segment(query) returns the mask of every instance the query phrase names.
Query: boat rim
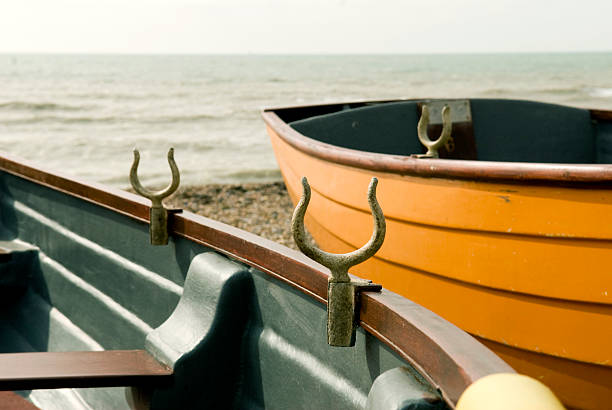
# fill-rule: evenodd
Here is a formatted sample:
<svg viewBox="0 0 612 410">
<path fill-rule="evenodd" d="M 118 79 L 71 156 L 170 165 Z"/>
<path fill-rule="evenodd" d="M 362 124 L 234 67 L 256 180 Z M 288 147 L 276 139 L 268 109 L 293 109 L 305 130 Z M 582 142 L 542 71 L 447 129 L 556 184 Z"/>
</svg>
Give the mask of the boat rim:
<svg viewBox="0 0 612 410">
<path fill-rule="evenodd" d="M 458 179 L 476 181 L 547 185 L 568 185 L 579 188 L 599 187 L 612 185 L 612 164 L 572 164 L 550 163 L 507 162 L 420 158 L 398 155 L 376 153 L 346 148 L 322 142 L 304 135 L 295 130 L 278 115 L 278 111 L 339 106 L 351 104 L 381 104 L 408 101 L 427 101 L 436 99 L 423 98 L 425 99 L 406 99 L 357 101 L 338 103 L 292 106 L 263 109 L 261 113 L 266 124 L 285 142 L 299 151 L 319 159 L 338 164 L 379 172 L 428 178 Z M 589 112 L 593 120 L 612 121 L 612 111 L 590 109 Z"/>
<path fill-rule="evenodd" d="M 439 391 L 443 399 L 453 409 L 462 392 L 475 381 L 487 375 L 497 373 L 514 373 L 513 369 L 486 347 L 465 332 L 434 313 L 415 303 L 383 288 L 381 293 L 362 293 L 360 303 L 360 326 L 394 351 L 413 366 L 431 385 Z M 170 234 L 179 236 L 213 249 L 237 261 L 259 270 L 287 284 L 320 303 L 326 304 L 329 270 L 298 252 L 256 235 L 211 219 L 188 212 L 170 214 Z M 149 201 L 134 194 L 45 169 L 0 151 L 0 170 L 7 173 L 124 215 L 145 224 L 149 223 Z"/>
</svg>

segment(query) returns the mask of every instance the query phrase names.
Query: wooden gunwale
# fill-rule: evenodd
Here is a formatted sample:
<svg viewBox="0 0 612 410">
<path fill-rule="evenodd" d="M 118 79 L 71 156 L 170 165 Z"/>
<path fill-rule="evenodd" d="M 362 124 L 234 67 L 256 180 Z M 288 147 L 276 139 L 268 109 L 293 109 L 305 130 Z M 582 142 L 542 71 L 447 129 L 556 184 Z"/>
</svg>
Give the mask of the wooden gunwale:
<svg viewBox="0 0 612 410">
<path fill-rule="evenodd" d="M 431 384 L 439 390 L 448 405 L 454 408 L 462 392 L 476 380 L 489 374 L 514 371 L 510 366 L 466 333 L 428 310 L 394 293 L 383 289 L 382 293 L 362 293 L 360 307 L 360 325 L 396 352 L 415 367 Z M 171 233 L 212 248 L 230 257 L 262 271 L 286 283 L 322 303 L 326 302 L 328 270 L 295 251 L 247 232 L 189 212 L 171 215 Z M 0 170 L 122 214 L 144 223 L 149 223 L 149 206 L 145 199 L 130 193 L 39 168 L 22 160 L 0 152 Z"/>
<path fill-rule="evenodd" d="M 559 185 L 570 185 L 575 188 L 609 188 L 612 184 L 612 165 L 604 164 L 566 164 L 505 162 L 433 159 L 419 159 L 406 156 L 373 153 L 334 146 L 305 136 L 293 129 L 278 116 L 277 112 L 286 108 L 263 109 L 262 116 L 267 125 L 275 131 L 283 140 L 296 149 L 314 157 L 334 163 L 375 171 L 432 178 L 467 179 L 475 181 L 503 181 L 509 183 Z M 612 120 L 612 111 L 590 110 L 593 120 Z"/>
<path fill-rule="evenodd" d="M 590 110 L 591 118 L 595 120 L 612 121 L 612 111 L 604 110 L 598 110 L 592 109 Z"/>
</svg>

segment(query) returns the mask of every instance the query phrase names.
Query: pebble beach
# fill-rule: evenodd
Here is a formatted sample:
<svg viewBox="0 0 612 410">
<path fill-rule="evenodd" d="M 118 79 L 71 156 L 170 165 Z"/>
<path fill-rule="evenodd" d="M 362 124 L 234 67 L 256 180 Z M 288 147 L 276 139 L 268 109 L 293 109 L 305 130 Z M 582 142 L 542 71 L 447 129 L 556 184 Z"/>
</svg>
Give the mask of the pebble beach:
<svg viewBox="0 0 612 410">
<path fill-rule="evenodd" d="M 296 250 L 291 231 L 290 224 L 293 211 L 293 206 L 283 182 L 273 182 L 271 183 L 211 184 L 179 188 L 178 192 L 165 201 L 166 206 L 180 208 L 231 225 L 271 240 Z"/>
</svg>

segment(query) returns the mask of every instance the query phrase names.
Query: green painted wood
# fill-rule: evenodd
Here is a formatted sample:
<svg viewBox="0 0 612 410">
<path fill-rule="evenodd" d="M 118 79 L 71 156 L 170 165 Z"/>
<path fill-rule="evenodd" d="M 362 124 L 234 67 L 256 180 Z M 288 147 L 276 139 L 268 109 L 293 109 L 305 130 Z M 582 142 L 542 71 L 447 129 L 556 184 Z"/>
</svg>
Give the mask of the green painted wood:
<svg viewBox="0 0 612 410">
<path fill-rule="evenodd" d="M 1 320 L 15 332 L 20 335 L 23 340 L 28 341 L 20 347 L 13 344 L 15 338 L 4 336 L 0 337 L 0 341 L 7 344 L 0 352 L 58 351 L 103 350 L 102 346 L 80 328 L 55 307 L 51 305 L 31 288 L 18 302 L 3 312 Z"/>
<path fill-rule="evenodd" d="M 326 310 L 324 306 L 285 284 L 279 282 L 256 270 L 251 268 L 255 294 L 251 301 L 250 311 L 252 315 L 247 336 L 250 342 L 243 347 L 245 378 L 239 408 L 264 407 L 271 403 L 281 403 L 291 408 L 326 408 L 361 409 L 365 407 L 369 391 L 375 378 L 387 370 L 400 366 L 411 367 L 372 336 L 358 327 L 355 346 L 351 349 L 328 346 L 326 336 Z"/>
<path fill-rule="evenodd" d="M 612 121 L 598 121 L 596 125 L 597 135 L 597 163 L 612 163 Z"/>
<path fill-rule="evenodd" d="M 378 340 L 358 329 L 355 349 L 331 348 L 326 343 L 326 307 L 287 285 L 255 269 L 251 269 L 189 241 L 172 238 L 168 247 L 153 247 L 148 244 L 148 233 L 141 222 L 0 172 L 0 237 L 4 239 L 18 238 L 39 246 L 32 265 L 29 291 L 5 312 L 0 328 L 0 346 L 22 350 L 137 349 L 146 346 L 154 355 L 173 367 L 176 374 L 174 388 L 153 391 L 153 408 L 201 408 L 204 404 L 219 408 L 337 408 L 364 409 L 374 380 L 384 372 L 402 366 L 418 378 L 408 364 Z M 63 391 L 35 391 L 29 394 L 46 408 L 78 408 L 78 403 L 95 408 L 123 408 L 127 406 L 122 389 L 75 389 Z M 3 336 L 16 343 L 2 343 Z"/>
<path fill-rule="evenodd" d="M 366 406 L 366 410 L 442 410 L 446 408 L 445 404 L 430 385 L 428 390 L 426 383 L 405 367 L 398 367 L 380 374 L 375 380 L 369 394 Z"/>
<path fill-rule="evenodd" d="M 157 359 L 174 369 L 174 382 L 171 388 L 155 390 L 151 404 L 152 409 L 185 408 L 214 408 L 231 408 L 237 395 L 239 384 L 245 382 L 241 378 L 241 358 L 239 353 L 248 318 L 247 301 L 251 292 L 251 278 L 246 268 L 216 253 L 206 252 L 195 257 L 190 266 L 186 280 L 183 295 L 173 314 L 160 326 L 147 336 L 146 349 Z"/>
<path fill-rule="evenodd" d="M 304 135 L 326 143 L 352 149 L 379 153 L 401 155 L 408 155 L 425 152 L 418 139 L 416 127 L 418 121 L 417 102 L 398 102 L 362 107 L 318 116 L 292 122 L 291 127 Z"/>
<path fill-rule="evenodd" d="M 5 173 L 0 188 L 6 195 L 0 196 L 0 204 L 4 204 L 6 211 L 0 218 L 7 220 L 3 224 L 7 235 L 16 236 L 20 230 L 22 239 L 24 235 L 36 235 L 36 226 L 29 227 L 27 219 L 15 212 L 13 202 L 19 202 L 49 219 L 56 222 L 69 231 L 137 264 L 150 271 L 155 272 L 175 283 L 182 286 L 192 257 L 201 251 L 198 245 L 187 242 L 176 248 L 173 239 L 167 247 L 149 247 L 142 234 L 148 235 L 148 224 L 138 222 L 110 210 L 91 204 L 79 199 Z M 45 245 L 44 252 L 52 256 L 51 248 L 62 244 L 55 241 L 46 241 L 44 237 L 36 236 L 36 240 L 23 239 L 27 242 Z M 130 224 L 125 224 L 125 220 L 130 220 Z M 48 207 L 51 202 L 53 207 Z"/>
<path fill-rule="evenodd" d="M 528 101 L 507 100 L 470 99 L 472 112 L 474 132 L 479 160 L 488 161 L 528 162 L 541 163 L 594 163 L 596 159 L 595 154 L 595 132 L 588 110 L 552 104 Z"/>
<path fill-rule="evenodd" d="M 43 257 L 40 264 L 41 274 L 39 281 L 41 289 L 52 305 L 56 307 L 74 323 L 106 349 L 133 349 L 143 346 L 146 334 L 152 330 L 144 321 L 108 296 L 70 271 L 66 269 L 56 261 Z"/>
<path fill-rule="evenodd" d="M 18 241 L 4 241 L 0 240 L 0 247 L 3 256 L 0 260 L 0 309 L 12 304 L 22 295 L 23 295 L 30 284 L 30 274 L 36 255 L 36 248 L 29 245 Z"/>
<path fill-rule="evenodd" d="M 102 291 L 127 308 L 133 311 L 146 322 L 153 326 L 159 325 L 159 318 L 169 315 L 180 297 L 181 289 L 179 285 L 107 249 L 99 244 L 72 232 L 62 225 L 63 220 L 52 220 L 20 202 L 14 202 L 18 223 L 28 228 L 28 234 L 22 236 L 24 240 L 37 244 L 45 255 L 54 260 L 61 261 L 62 266 Z M 153 307 L 139 303 L 139 297 L 158 301 Z M 118 223 L 115 228 L 120 229 Z M 123 286 L 116 286 L 119 282 Z M 64 218 L 69 219 L 67 214 Z"/>
</svg>

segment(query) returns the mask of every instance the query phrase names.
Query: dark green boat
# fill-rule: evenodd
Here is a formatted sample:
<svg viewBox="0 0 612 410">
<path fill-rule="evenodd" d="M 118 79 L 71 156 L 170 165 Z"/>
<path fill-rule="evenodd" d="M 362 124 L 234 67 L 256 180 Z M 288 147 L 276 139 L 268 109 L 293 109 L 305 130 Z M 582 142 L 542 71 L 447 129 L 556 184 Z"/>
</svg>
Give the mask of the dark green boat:
<svg viewBox="0 0 612 410">
<path fill-rule="evenodd" d="M 420 306 L 389 291 L 361 293 L 358 314 L 358 327 L 354 348 L 329 347 L 326 341 L 326 302 L 329 271 L 299 253 L 246 232 L 188 212 L 169 214 L 169 246 L 149 245 L 149 202 L 139 196 L 41 169 L 5 155 L 0 155 L 0 352 L 0 389 L 15 390 L 42 409 L 128 409 L 128 398 L 136 406 L 156 408 L 236 408 L 435 409 L 454 408 L 463 391 L 476 380 L 493 373 L 514 373 L 508 365 L 463 331 Z M 10 393 L 2 393 L 0 400 L 28 405 Z"/>
</svg>

